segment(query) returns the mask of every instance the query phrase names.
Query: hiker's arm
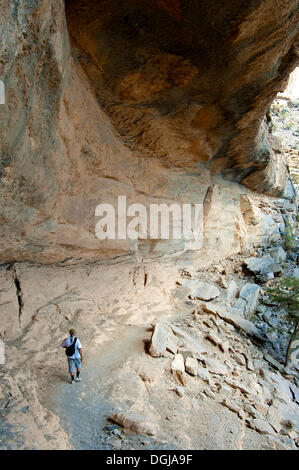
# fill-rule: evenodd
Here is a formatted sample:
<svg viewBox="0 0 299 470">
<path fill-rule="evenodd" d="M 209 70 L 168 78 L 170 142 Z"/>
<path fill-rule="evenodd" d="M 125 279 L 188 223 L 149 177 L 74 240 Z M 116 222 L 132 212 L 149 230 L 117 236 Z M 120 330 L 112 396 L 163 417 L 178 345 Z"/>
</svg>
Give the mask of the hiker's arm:
<svg viewBox="0 0 299 470">
<path fill-rule="evenodd" d="M 83 359 L 82 348 L 78 348 L 78 350 L 80 354 L 81 358 L 81 362 L 83 362 Z"/>
</svg>

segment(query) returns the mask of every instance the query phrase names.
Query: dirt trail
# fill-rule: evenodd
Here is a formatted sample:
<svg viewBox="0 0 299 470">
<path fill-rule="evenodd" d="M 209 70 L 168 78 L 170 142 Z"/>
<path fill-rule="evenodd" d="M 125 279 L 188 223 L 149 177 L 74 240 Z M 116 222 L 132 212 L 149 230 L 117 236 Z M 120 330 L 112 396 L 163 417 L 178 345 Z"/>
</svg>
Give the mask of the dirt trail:
<svg viewBox="0 0 299 470">
<path fill-rule="evenodd" d="M 137 436 L 131 433 L 122 434 L 122 436 L 116 436 L 104 429 L 108 425 L 112 425 L 106 420 L 113 412 L 118 411 L 110 398 L 111 377 L 117 381 L 117 372 L 122 365 L 133 354 L 142 353 L 144 346 L 144 340 L 150 336 L 143 327 L 126 327 L 123 331 L 121 336 L 105 345 L 97 356 L 85 364 L 82 370 L 82 382 L 71 385 L 66 377 L 65 381 L 60 383 L 50 397 L 47 406 L 51 411 L 60 417 L 61 423 L 69 438 L 70 444 L 76 449 L 84 450 L 91 449 L 95 450 L 128 449 L 144 448 L 144 445 L 150 444 L 150 448 L 157 449 L 165 447 L 148 436 Z"/>
</svg>

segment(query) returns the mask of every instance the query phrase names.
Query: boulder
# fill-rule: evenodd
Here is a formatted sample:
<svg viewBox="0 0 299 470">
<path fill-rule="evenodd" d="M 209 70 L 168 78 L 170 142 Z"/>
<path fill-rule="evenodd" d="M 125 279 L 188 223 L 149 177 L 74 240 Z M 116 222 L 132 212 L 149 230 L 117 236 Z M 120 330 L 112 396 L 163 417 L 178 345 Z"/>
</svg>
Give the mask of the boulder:
<svg viewBox="0 0 299 470">
<path fill-rule="evenodd" d="M 187 384 L 186 383 L 185 370 L 184 360 L 182 355 L 180 354 L 176 354 L 173 361 L 172 362 L 171 367 L 171 371 L 174 377 L 177 381 L 183 385 Z"/>
<path fill-rule="evenodd" d="M 263 353 L 264 359 L 268 362 L 275 368 L 278 370 L 283 370 L 283 365 L 281 364 L 275 359 L 266 351 L 264 349 Z"/>
<path fill-rule="evenodd" d="M 224 341 L 214 330 L 210 330 L 212 331 L 209 331 L 206 337 L 210 342 L 216 346 L 217 346 L 224 352 L 226 352 L 227 351 L 229 347 L 229 343 L 228 341 Z"/>
<path fill-rule="evenodd" d="M 237 283 L 233 280 L 228 284 L 227 290 L 226 297 L 227 295 L 227 300 L 228 302 L 232 302 L 237 296 L 238 291 L 238 287 Z"/>
<path fill-rule="evenodd" d="M 268 280 L 270 274 L 281 272 L 283 268 L 277 263 L 275 261 L 270 255 L 266 255 L 266 256 L 258 258 L 252 257 L 245 259 L 245 264 L 250 271 L 255 274 L 255 276 L 263 282 Z"/>
<path fill-rule="evenodd" d="M 154 328 L 154 330 L 151 338 L 149 350 L 150 355 L 154 357 L 160 357 L 164 355 L 166 351 L 166 347 L 168 338 L 172 333 L 170 329 L 165 325 L 159 322 L 157 322 Z"/>
<path fill-rule="evenodd" d="M 215 286 L 209 283 L 205 282 L 200 282 L 196 288 L 197 289 L 194 289 L 190 295 L 190 298 L 194 300 L 206 300 L 206 301 L 215 299 L 216 298 L 220 295 L 220 290 Z"/>
<path fill-rule="evenodd" d="M 229 287 L 229 284 L 224 276 L 220 275 L 217 281 L 218 285 L 226 289 Z"/>
<path fill-rule="evenodd" d="M 282 418 L 281 414 L 278 409 L 274 406 L 270 406 L 267 414 L 266 418 L 269 423 L 277 433 L 279 433 L 281 429 L 281 422 Z"/>
<path fill-rule="evenodd" d="M 157 430 L 156 427 L 150 420 L 147 416 L 136 413 L 136 412 L 129 411 L 124 413 L 123 412 L 112 414 L 109 418 L 109 420 L 137 434 L 147 434 L 152 436 L 156 434 Z"/>
<path fill-rule="evenodd" d="M 184 348 L 193 353 L 194 354 L 204 354 L 208 351 L 207 350 L 200 342 L 181 328 L 165 320 L 163 320 L 163 324 L 170 328 L 175 336 L 181 340 L 184 345 Z"/>
<path fill-rule="evenodd" d="M 172 334 L 170 335 L 168 335 L 166 342 L 166 350 L 174 354 L 176 354 L 178 349 L 178 338 Z"/>
<path fill-rule="evenodd" d="M 185 370 L 184 359 L 182 355 L 183 354 L 176 354 L 172 362 L 171 366 L 171 370 L 174 371 L 179 371 L 184 372 Z"/>
<path fill-rule="evenodd" d="M 213 386 L 213 381 L 211 377 L 207 368 L 199 367 L 198 366 L 197 372 L 197 376 L 201 379 L 206 382 L 211 386 Z"/>
<path fill-rule="evenodd" d="M 178 385 L 173 389 L 177 394 L 178 396 L 183 397 L 185 393 L 185 391 L 183 387 Z"/>
<path fill-rule="evenodd" d="M 167 351 L 172 352 L 170 353 L 177 354 L 179 338 L 175 336 L 170 326 L 162 322 L 159 321 L 155 324 L 153 333 L 150 341 L 149 354 L 154 357 L 158 357 L 165 356 Z"/>
<path fill-rule="evenodd" d="M 238 298 L 231 309 L 231 311 L 238 315 L 239 315 L 243 316 L 245 313 L 246 303 L 245 299 L 241 298 Z"/>
<path fill-rule="evenodd" d="M 272 427 L 266 420 L 259 418 L 255 418 L 249 421 L 249 423 L 250 427 L 255 430 L 261 434 L 270 434 L 270 435 L 275 433 Z"/>
<path fill-rule="evenodd" d="M 268 250 L 272 258 L 274 259 L 275 263 L 280 264 L 281 262 L 286 260 L 287 255 L 284 249 L 280 246 L 276 247 L 273 247 Z"/>
<path fill-rule="evenodd" d="M 194 376 L 196 376 L 198 371 L 198 363 L 197 359 L 189 357 L 187 357 L 185 364 L 186 371 L 190 374 Z"/>
<path fill-rule="evenodd" d="M 239 295 L 239 298 L 245 300 L 246 304 L 245 305 L 244 311 L 245 315 L 250 316 L 255 313 L 258 304 L 258 300 L 260 291 L 260 287 L 256 284 L 250 283 L 246 283 L 242 288 Z"/>
<path fill-rule="evenodd" d="M 240 365 L 245 366 L 246 364 L 246 360 L 243 354 L 234 353 L 236 354 L 232 354 L 234 355 L 232 356 L 236 363 Z"/>
<path fill-rule="evenodd" d="M 228 408 L 230 410 L 235 413 L 240 414 L 242 413 L 242 408 L 237 404 L 231 400 L 227 398 L 225 398 L 222 400 L 222 404 Z"/>
<path fill-rule="evenodd" d="M 233 379 L 229 378 L 225 378 L 225 382 L 231 387 L 239 390 L 243 393 L 248 395 L 252 395 L 253 394 L 253 390 L 248 387 L 247 385 L 240 381 Z"/>
<path fill-rule="evenodd" d="M 238 330 L 242 330 L 250 336 L 251 336 L 262 342 L 263 342 L 263 337 L 262 339 L 258 330 L 253 323 L 249 320 L 242 318 L 243 317 L 232 310 L 234 309 L 228 309 L 221 305 L 214 303 L 209 303 L 202 306 L 203 310 L 214 314 L 219 316 L 223 320 L 228 323 L 232 325 Z"/>
<path fill-rule="evenodd" d="M 228 370 L 226 366 L 221 362 L 218 360 L 214 358 L 206 357 L 204 360 L 206 366 L 209 371 L 209 372 L 220 375 L 224 375 L 227 374 Z"/>
</svg>

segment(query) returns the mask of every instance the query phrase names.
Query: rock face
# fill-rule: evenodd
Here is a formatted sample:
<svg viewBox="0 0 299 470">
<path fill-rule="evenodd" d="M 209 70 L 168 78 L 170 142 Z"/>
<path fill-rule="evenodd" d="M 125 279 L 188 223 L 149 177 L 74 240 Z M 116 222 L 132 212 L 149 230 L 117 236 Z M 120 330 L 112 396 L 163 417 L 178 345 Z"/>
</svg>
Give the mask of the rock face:
<svg viewBox="0 0 299 470">
<path fill-rule="evenodd" d="M 5 82 L 6 104 L 0 106 L 0 179 L 1 203 L 0 262 L 31 261 L 50 263 L 68 259 L 82 260 L 140 253 L 144 257 L 185 250 L 184 241 L 145 240 L 140 237 L 133 241 L 119 240 L 100 241 L 95 236 L 95 207 L 102 202 L 115 204 L 119 195 L 125 195 L 129 204 L 137 202 L 147 205 L 151 202 L 204 203 L 205 231 L 204 250 L 220 257 L 237 252 L 254 233 L 262 237 L 271 222 L 263 217 L 257 221 L 257 231 L 246 223 L 240 197 L 250 197 L 249 192 L 241 183 L 258 192 L 277 195 L 284 189 L 287 173 L 283 153 L 276 140 L 268 135 L 263 116 L 277 92 L 282 89 L 297 61 L 296 46 L 297 0 L 251 0 L 241 7 L 238 0 L 226 2 L 145 0 L 128 2 L 79 0 L 25 0 L 21 2 L 2 3 L 0 10 L 0 78 Z"/>
</svg>

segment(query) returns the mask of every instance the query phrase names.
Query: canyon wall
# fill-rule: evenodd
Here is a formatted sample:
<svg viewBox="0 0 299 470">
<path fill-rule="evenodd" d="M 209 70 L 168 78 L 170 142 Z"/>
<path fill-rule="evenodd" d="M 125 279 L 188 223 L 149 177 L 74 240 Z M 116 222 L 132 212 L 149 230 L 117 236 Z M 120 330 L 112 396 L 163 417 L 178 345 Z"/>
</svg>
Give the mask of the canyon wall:
<svg viewBox="0 0 299 470">
<path fill-rule="evenodd" d="M 252 0 L 243 4 L 234 0 L 223 2 L 145 0 L 141 1 L 25 0 L 1 4 L 0 77 L 5 83 L 6 104 L 0 106 L 0 171 L 1 211 L 0 263 L 23 261 L 46 263 L 90 260 L 132 255 L 143 258 L 188 250 L 187 240 L 100 240 L 95 237 L 95 207 L 102 202 L 116 204 L 118 195 L 125 195 L 128 203 L 204 203 L 204 244 L 199 256 L 222 257 L 237 252 L 250 241 L 264 240 L 268 231 L 279 233 L 272 197 L 283 193 L 287 178 L 285 159 L 279 144 L 268 132 L 264 116 L 276 93 L 286 85 L 289 74 L 297 63 L 297 0 Z M 252 191 L 262 194 L 270 209 L 264 214 L 260 207 L 261 201 Z M 253 225 L 249 213 L 259 215 Z M 274 218 L 269 215 L 273 208 Z"/>
<path fill-rule="evenodd" d="M 285 88 L 290 73 L 297 65 L 297 0 L 214 0 L 13 0 L 9 2 L 0 0 L 0 80 L 5 84 L 5 104 L 0 105 L 0 337 L 5 343 L 5 365 L 1 367 L 0 410 L 5 427 L 0 438 L 0 448 L 58 449 L 71 447 L 68 437 L 62 429 L 56 411 L 50 412 L 48 397 L 56 388 L 63 387 L 66 374 L 65 354 L 57 348 L 71 326 L 80 333 L 88 364 L 110 344 L 119 345 L 119 355 L 126 357 L 127 344 L 120 341 L 123 332 L 133 327 L 145 332 L 156 319 L 178 317 L 196 333 L 198 325 L 203 329 L 217 327 L 220 333 L 228 336 L 232 352 L 245 352 L 250 360 L 248 337 L 242 345 L 238 326 L 226 325 L 219 315 L 213 323 L 199 301 L 183 286 L 201 281 L 211 281 L 225 306 L 238 309 L 237 290 L 246 290 L 253 277 L 244 278 L 244 256 L 261 255 L 259 245 L 266 246 L 280 239 L 287 219 L 296 211 L 293 191 L 281 145 L 268 131 L 265 115 L 275 95 Z M 96 206 L 109 203 L 117 210 L 118 196 L 126 196 L 127 206 L 138 203 L 148 208 L 150 204 L 200 204 L 203 209 L 203 240 L 197 245 L 190 234 L 180 239 L 147 238 L 100 240 L 96 237 Z M 142 338 L 137 338 L 142 370 L 149 365 L 149 378 L 143 373 L 134 374 L 136 364 L 126 363 L 124 388 L 116 391 L 124 372 L 109 365 L 110 394 L 121 394 L 121 403 L 136 394 L 136 407 L 147 404 L 145 386 L 155 371 L 154 358 L 145 357 Z M 211 415 L 224 417 L 204 433 L 216 448 L 223 448 L 222 434 L 228 435 L 229 423 L 237 421 L 215 401 L 214 393 L 207 390 Z M 267 440 L 246 429 L 236 422 L 237 435 L 255 440 L 246 444 L 248 448 L 261 448 Z M 160 374 L 152 381 L 162 384 L 156 399 L 164 408 L 164 398 L 170 400 Z M 255 348 L 256 370 L 267 371 L 261 351 Z M 194 409 L 187 403 L 186 421 L 193 423 Z M 240 366 L 240 354 L 235 355 L 230 370 Z M 202 337 L 212 359 L 214 345 Z M 229 444 L 228 448 L 241 448 L 243 439 Z M 186 427 L 173 420 L 176 434 Z M 287 449 L 295 445 L 293 441 L 284 436 Z M 259 386 L 249 392 L 253 397 L 261 391 Z M 248 374 L 257 374 L 248 363 Z M 248 319 L 240 318 L 241 324 L 249 325 Z"/>
</svg>

